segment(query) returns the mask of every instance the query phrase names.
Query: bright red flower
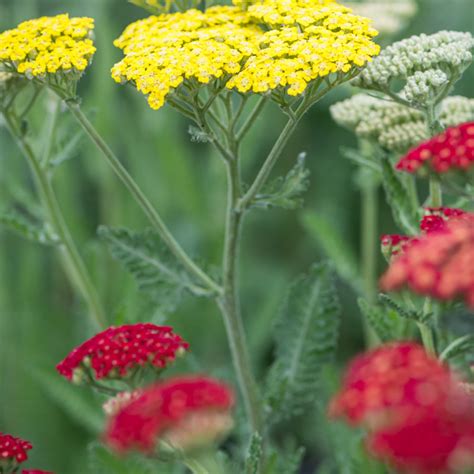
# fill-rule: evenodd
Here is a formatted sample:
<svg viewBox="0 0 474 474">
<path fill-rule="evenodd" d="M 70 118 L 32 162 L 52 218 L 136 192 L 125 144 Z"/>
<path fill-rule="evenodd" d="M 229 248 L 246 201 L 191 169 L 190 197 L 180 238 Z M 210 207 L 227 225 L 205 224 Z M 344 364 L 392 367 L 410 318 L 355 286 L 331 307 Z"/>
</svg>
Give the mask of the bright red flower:
<svg viewBox="0 0 474 474">
<path fill-rule="evenodd" d="M 190 346 L 180 336 L 173 333 L 172 327 L 160 326 L 148 323 L 141 324 L 127 325 L 116 327 L 111 327 L 88 340 L 72 351 L 57 367 L 58 372 L 69 380 L 79 382 L 85 377 L 93 377 L 97 379 L 125 377 L 138 367 L 149 366 L 162 370 L 181 353 Z"/>
<path fill-rule="evenodd" d="M 177 377 L 154 385 L 144 390 L 140 396 L 121 409 L 115 416 L 111 417 L 105 434 L 105 440 L 111 447 L 120 452 L 136 449 L 145 452 L 153 450 L 158 439 L 163 439 L 174 445 L 184 449 L 203 442 L 211 442 L 227 433 L 232 425 L 230 411 L 234 403 L 233 391 L 227 386 L 211 378 L 195 376 L 188 377 Z"/>
<path fill-rule="evenodd" d="M 423 348 L 415 343 L 391 343 L 358 357 L 352 362 L 344 379 L 342 390 L 332 401 L 330 411 L 332 415 L 344 417 L 353 424 L 362 424 L 370 429 L 368 445 L 372 454 L 395 465 L 401 471 L 416 474 L 430 474 L 453 473 L 474 467 L 474 399 L 468 394 L 454 374 L 434 357 L 427 354 Z"/>
<path fill-rule="evenodd" d="M 380 284 L 382 290 L 388 291 L 398 290 L 405 286 L 417 293 L 443 300 L 450 300 L 463 296 L 469 307 L 474 308 L 474 214 L 466 213 L 459 219 L 448 221 L 444 227 L 436 231 L 422 236 L 391 262 L 388 271 L 381 277 Z"/>
<path fill-rule="evenodd" d="M 388 261 L 394 256 L 397 255 L 405 249 L 415 238 L 399 234 L 384 234 L 381 238 L 382 253 Z"/>
<path fill-rule="evenodd" d="M 453 170 L 466 170 L 474 165 L 474 122 L 468 122 L 455 127 L 449 128 L 444 132 L 423 143 L 409 152 L 406 156 L 399 161 L 396 167 L 399 170 L 411 173 L 416 173 L 420 168 L 425 167 L 429 170 L 436 173 L 443 173 Z"/>
<path fill-rule="evenodd" d="M 364 423 L 371 425 L 383 425 L 390 421 L 392 417 L 398 417 L 401 413 L 414 407 L 424 408 L 439 405 L 447 397 L 452 377 L 450 371 L 436 359 L 427 355 L 422 346 L 409 342 L 401 342 L 386 345 L 359 356 L 351 364 L 343 380 L 343 387 L 339 394 L 333 399 L 330 408 L 330 413 L 334 416 L 343 416 L 353 424 Z"/>
<path fill-rule="evenodd" d="M 22 463 L 28 459 L 27 451 L 32 450 L 32 445 L 27 441 L 0 432 L 0 467 L 6 462 L 12 463 L 15 465 Z"/>
</svg>

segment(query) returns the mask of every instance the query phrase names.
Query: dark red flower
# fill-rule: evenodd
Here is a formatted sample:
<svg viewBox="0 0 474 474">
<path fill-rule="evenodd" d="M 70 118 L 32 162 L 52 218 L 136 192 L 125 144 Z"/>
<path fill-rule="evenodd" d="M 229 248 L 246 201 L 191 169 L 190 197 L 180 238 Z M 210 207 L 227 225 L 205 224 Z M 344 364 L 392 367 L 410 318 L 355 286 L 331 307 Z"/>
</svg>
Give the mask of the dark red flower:
<svg viewBox="0 0 474 474">
<path fill-rule="evenodd" d="M 17 465 L 24 462 L 28 459 L 27 451 L 32 450 L 32 445 L 27 441 L 0 432 L 0 467 L 6 462 L 13 463 L 13 465 Z"/>
<path fill-rule="evenodd" d="M 456 219 L 461 219 L 467 214 L 465 210 L 454 208 L 441 207 L 437 208 L 425 208 L 425 215 L 422 220 L 420 224 L 420 228 L 423 232 L 427 233 L 434 232 L 439 230 L 443 230 L 446 226 L 446 222 Z"/>
<path fill-rule="evenodd" d="M 430 171 L 437 173 L 443 173 L 453 170 L 466 170 L 474 164 L 474 122 L 468 122 L 455 127 L 449 128 L 446 131 L 413 149 L 404 157 L 399 161 L 396 167 L 399 170 L 411 173 L 415 173 L 422 168 L 426 168 Z"/>
<path fill-rule="evenodd" d="M 50 471 L 38 470 L 35 469 L 31 470 L 22 470 L 22 474 L 55 474 Z"/>
<path fill-rule="evenodd" d="M 136 449 L 145 452 L 152 451 L 158 439 L 162 439 L 182 449 L 208 441 L 213 441 L 228 432 L 232 425 L 230 411 L 234 403 L 233 391 L 226 385 L 210 378 L 197 376 L 177 377 L 151 386 L 144 390 L 140 396 L 122 408 L 115 416 L 111 417 L 105 434 L 105 440 L 114 449 L 120 452 Z"/>
<path fill-rule="evenodd" d="M 343 382 L 342 390 L 333 400 L 330 407 L 330 414 L 344 417 L 353 424 L 362 424 L 369 429 L 368 446 L 372 454 L 395 465 L 400 471 L 416 474 L 435 474 L 459 472 L 474 467 L 474 399 L 466 391 L 454 373 L 434 357 L 429 355 L 418 344 L 401 342 L 385 345 L 356 358 L 350 366 Z"/>
<path fill-rule="evenodd" d="M 97 379 L 126 377 L 132 371 L 138 367 L 147 366 L 162 370 L 189 346 L 180 336 L 174 333 L 171 327 L 159 326 L 149 323 L 128 325 L 117 327 L 111 327 L 88 340 L 72 351 L 57 367 L 58 372 L 69 380 L 80 382 L 89 376 Z"/>
<path fill-rule="evenodd" d="M 462 218 L 450 220 L 435 232 L 428 233 L 406 248 L 404 252 L 394 259 L 380 281 L 381 288 L 385 291 L 394 291 L 406 286 L 414 292 L 442 300 L 450 300 L 463 296 L 468 306 L 474 308 L 474 213 L 465 213 Z"/>
</svg>

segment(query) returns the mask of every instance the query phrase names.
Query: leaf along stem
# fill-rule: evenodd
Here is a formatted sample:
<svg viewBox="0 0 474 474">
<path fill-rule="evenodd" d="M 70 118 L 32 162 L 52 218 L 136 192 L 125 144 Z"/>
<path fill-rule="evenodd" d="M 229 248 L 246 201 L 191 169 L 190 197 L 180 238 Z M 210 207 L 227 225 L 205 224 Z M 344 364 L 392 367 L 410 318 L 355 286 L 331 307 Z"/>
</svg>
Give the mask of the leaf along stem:
<svg viewBox="0 0 474 474">
<path fill-rule="evenodd" d="M 102 153 L 102 154 L 112 169 L 129 191 L 138 205 L 144 212 L 155 230 L 157 231 L 164 242 L 175 256 L 185 267 L 188 271 L 199 279 L 214 293 L 221 294 L 222 288 L 194 262 L 176 240 L 166 225 L 157 211 L 145 195 L 139 186 L 121 163 L 114 153 L 94 127 L 82 111 L 78 103 L 62 96 L 69 110 L 82 127 L 92 141 Z"/>
<path fill-rule="evenodd" d="M 88 306 L 90 315 L 95 325 L 101 328 L 105 328 L 107 323 L 104 311 L 94 285 L 72 237 L 62 213 L 56 196 L 47 173 L 22 133 L 11 112 L 5 112 L 4 115 L 7 128 L 27 160 L 35 180 L 41 200 L 48 217 L 49 222 L 59 239 L 63 262 L 66 271 L 73 283 L 79 290 Z"/>
</svg>

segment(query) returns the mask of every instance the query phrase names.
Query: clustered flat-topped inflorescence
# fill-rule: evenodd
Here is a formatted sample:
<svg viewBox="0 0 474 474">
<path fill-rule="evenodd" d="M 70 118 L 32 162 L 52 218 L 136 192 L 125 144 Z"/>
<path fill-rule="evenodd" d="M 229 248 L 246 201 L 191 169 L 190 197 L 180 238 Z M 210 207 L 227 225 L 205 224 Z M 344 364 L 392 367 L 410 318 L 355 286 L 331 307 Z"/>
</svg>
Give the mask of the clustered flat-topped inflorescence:
<svg viewBox="0 0 474 474">
<path fill-rule="evenodd" d="M 332 1 L 300 0 L 277 0 L 273 1 L 241 2 L 236 6 L 214 6 L 203 12 L 192 9 L 183 13 L 163 14 L 133 23 L 114 44 L 125 52 L 125 58 L 113 67 L 112 75 L 115 80 L 122 83 L 130 82 L 146 95 L 152 108 L 160 108 L 164 103 L 168 94 L 186 81 L 191 88 L 194 82 L 205 84 L 220 78 L 227 89 L 234 89 L 242 93 L 248 92 L 261 93 L 279 90 L 294 96 L 301 95 L 314 80 L 335 73 L 347 74 L 354 68 L 363 67 L 380 49 L 372 40 L 376 34 L 368 19 L 352 14 L 351 10 Z"/>
<path fill-rule="evenodd" d="M 371 140 L 386 150 L 397 153 L 405 153 L 411 148 L 419 144 L 430 137 L 429 127 L 425 115 L 421 111 L 406 107 L 400 104 L 365 94 L 358 94 L 354 96 L 331 106 L 331 114 L 336 123 L 350 130 L 360 138 Z M 443 100 L 439 107 L 439 120 L 444 126 L 451 127 L 474 119 L 474 100 L 456 95 Z"/>
<path fill-rule="evenodd" d="M 396 43 L 384 49 L 382 53 L 354 80 L 354 85 L 364 88 L 390 93 L 392 84 L 396 80 L 401 80 L 405 83 L 403 89 L 399 92 L 399 97 L 416 107 L 425 107 L 427 103 L 436 103 L 448 94 L 453 84 L 457 81 L 473 59 L 471 50 L 474 46 L 474 37 L 469 33 L 449 31 L 442 31 L 435 34 L 414 36 Z"/>
<path fill-rule="evenodd" d="M 424 174 L 433 173 L 446 173 L 452 171 L 465 172 L 470 170 L 474 165 L 474 120 L 460 125 L 456 127 L 449 128 L 444 132 L 423 143 L 419 146 L 413 149 L 397 163 L 397 169 L 401 171 L 405 171 L 409 173 L 420 173 Z"/>
<path fill-rule="evenodd" d="M 80 75 L 88 66 L 96 49 L 91 38 L 94 22 L 92 18 L 70 18 L 66 13 L 53 17 L 43 17 L 23 22 L 17 28 L 0 33 L 0 69 L 19 74 L 30 78 L 38 78 L 42 79 L 46 76 L 58 73 Z"/>
<path fill-rule="evenodd" d="M 111 418 L 105 435 L 106 442 L 117 451 L 129 451 L 135 449 L 150 453 L 156 446 L 157 441 L 162 440 L 179 449 L 188 449 L 201 444 L 211 443 L 224 435 L 232 428 L 233 424 L 230 412 L 234 404 L 234 393 L 228 386 L 211 378 L 198 376 L 178 377 L 145 388 L 139 396 L 123 407 Z"/>
<path fill-rule="evenodd" d="M 0 432 L 0 471 L 4 464 L 9 463 L 13 464 L 15 466 L 27 460 L 28 456 L 27 452 L 33 448 L 30 442 L 12 436 L 8 434 L 4 434 Z"/>
<path fill-rule="evenodd" d="M 398 342 L 385 345 L 360 356 L 353 361 L 344 378 L 342 391 L 332 400 L 331 415 L 344 417 L 353 424 L 361 424 L 369 429 L 368 444 L 373 454 L 392 463 L 403 472 L 410 472 L 418 474 L 449 473 L 461 472 L 474 466 L 474 414 L 471 396 L 465 391 L 457 377 L 450 369 L 434 357 L 427 354 L 421 346 L 408 342 Z"/>
<path fill-rule="evenodd" d="M 437 218 L 435 223 L 430 220 L 425 222 L 428 232 L 412 241 L 403 248 L 403 252 L 392 260 L 389 268 L 380 281 L 381 288 L 385 291 L 395 291 L 407 287 L 416 293 L 447 301 L 463 298 L 469 307 L 474 308 L 474 214 L 467 212 L 452 213 L 446 218 L 446 210 L 436 214 L 447 222 L 442 223 Z"/>
<path fill-rule="evenodd" d="M 160 371 L 173 361 L 188 348 L 188 344 L 178 335 L 173 332 L 171 327 L 159 326 L 150 323 L 112 327 L 94 336 L 72 351 L 57 367 L 58 372 L 69 380 L 78 383 L 107 378 L 113 379 L 126 377 L 132 374 L 138 367 L 151 367 Z"/>
</svg>

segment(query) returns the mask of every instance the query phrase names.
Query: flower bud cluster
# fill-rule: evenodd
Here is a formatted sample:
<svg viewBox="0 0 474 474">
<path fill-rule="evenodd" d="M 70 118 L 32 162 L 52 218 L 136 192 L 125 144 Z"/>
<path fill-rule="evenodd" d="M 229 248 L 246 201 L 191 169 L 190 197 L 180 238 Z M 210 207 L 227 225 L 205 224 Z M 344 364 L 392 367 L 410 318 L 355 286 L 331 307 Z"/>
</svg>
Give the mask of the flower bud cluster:
<svg viewBox="0 0 474 474">
<path fill-rule="evenodd" d="M 411 148 L 428 139 L 430 135 L 425 116 L 422 112 L 397 103 L 362 94 L 358 94 L 353 97 L 340 102 L 331 107 L 331 115 L 338 124 L 352 131 L 360 138 L 372 140 L 386 150 L 398 153 L 405 153 Z M 440 121 L 446 126 L 453 126 L 474 119 L 474 100 L 458 96 L 453 96 L 445 99 L 439 106 L 439 113 Z"/>
<path fill-rule="evenodd" d="M 397 42 L 383 50 L 379 56 L 354 80 L 354 85 L 364 88 L 386 92 L 390 89 L 393 80 L 405 80 L 405 86 L 400 95 L 406 100 L 414 105 L 434 101 L 439 97 L 445 96 L 453 82 L 455 82 L 472 61 L 473 57 L 471 51 L 474 46 L 474 39 L 471 33 L 465 33 L 453 31 L 443 31 L 430 35 L 422 34 Z"/>
<path fill-rule="evenodd" d="M 15 472 L 18 465 L 26 461 L 28 458 L 27 452 L 33 448 L 30 442 L 12 436 L 8 434 L 4 434 L 0 432 L 0 472 Z"/>
</svg>

